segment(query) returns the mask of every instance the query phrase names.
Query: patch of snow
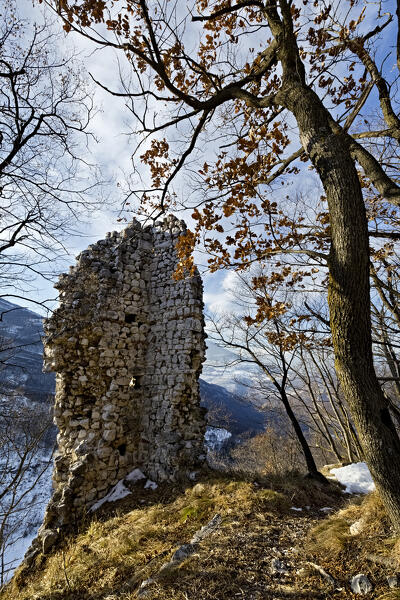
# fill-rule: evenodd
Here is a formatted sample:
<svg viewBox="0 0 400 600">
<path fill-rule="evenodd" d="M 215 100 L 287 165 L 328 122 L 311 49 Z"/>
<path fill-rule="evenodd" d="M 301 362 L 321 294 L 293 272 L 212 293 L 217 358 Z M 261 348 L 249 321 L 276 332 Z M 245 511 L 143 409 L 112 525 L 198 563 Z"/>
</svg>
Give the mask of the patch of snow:
<svg viewBox="0 0 400 600">
<path fill-rule="evenodd" d="M 158 487 L 156 483 L 146 478 L 146 477 L 140 469 L 136 468 L 116 484 L 107 495 L 98 501 L 90 508 L 90 512 L 94 512 L 106 502 L 115 502 L 127 496 L 132 493 L 131 490 L 126 487 L 125 482 L 135 483 L 144 479 L 147 479 L 143 489 L 150 489 L 154 490 Z"/>
<path fill-rule="evenodd" d="M 136 468 L 128 474 L 124 479 L 127 481 L 131 482 L 135 482 L 146 478 L 145 476 L 140 469 Z"/>
<path fill-rule="evenodd" d="M 154 481 L 148 480 L 147 480 L 145 485 L 144 488 L 144 489 L 148 489 L 155 490 L 159 487 L 158 486 Z"/>
<path fill-rule="evenodd" d="M 291 507 L 291 510 L 296 511 L 301 511 L 304 509 L 296 507 L 292 506 L 294 507 Z"/>
<path fill-rule="evenodd" d="M 52 462 L 51 458 L 52 450 L 44 448 L 37 452 L 30 463 L 16 491 L 17 495 L 13 498 L 13 489 L 2 498 L 0 505 L 0 514 L 6 513 L 10 503 L 18 504 L 5 523 L 4 540 L 4 558 L 5 580 L 10 579 L 14 570 L 20 563 L 36 535 L 39 528 L 42 523 L 46 506 L 52 491 Z M 5 482 L 13 475 L 18 467 L 19 461 L 16 455 L 11 464 L 0 462 L 0 472 L 5 472 L 6 476 Z M 37 480 L 36 486 L 33 484 Z"/>
<path fill-rule="evenodd" d="M 216 451 L 221 450 L 222 447 L 227 440 L 232 437 L 232 434 L 227 430 L 223 428 L 207 427 L 204 438 L 206 446 L 208 450 Z"/>
<path fill-rule="evenodd" d="M 5 584 L 10 580 L 12 576 L 14 571 L 21 562 L 25 554 L 29 548 L 37 533 L 36 529 L 34 532 L 26 536 L 17 538 L 6 548 L 5 557 Z"/>
<path fill-rule="evenodd" d="M 97 502 L 90 508 L 90 512 L 94 512 L 106 502 L 114 502 L 119 500 L 132 493 L 125 485 L 123 479 L 114 486 L 108 494 Z"/>
<path fill-rule="evenodd" d="M 346 486 L 345 493 L 351 494 L 360 493 L 369 493 L 375 490 L 375 486 L 368 468 L 365 462 L 358 462 L 360 463 L 355 463 L 342 467 L 331 469 L 330 473 L 343 485 Z"/>
<path fill-rule="evenodd" d="M 320 508 L 319 510 L 326 513 L 331 511 L 334 509 L 331 507 L 322 507 L 324 508 Z"/>
</svg>

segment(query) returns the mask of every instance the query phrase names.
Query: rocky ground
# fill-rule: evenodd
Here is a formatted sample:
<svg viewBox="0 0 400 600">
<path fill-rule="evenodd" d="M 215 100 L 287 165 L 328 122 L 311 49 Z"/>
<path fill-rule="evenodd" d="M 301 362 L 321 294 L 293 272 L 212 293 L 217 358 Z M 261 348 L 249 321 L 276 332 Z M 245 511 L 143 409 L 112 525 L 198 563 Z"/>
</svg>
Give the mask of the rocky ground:
<svg viewBox="0 0 400 600">
<path fill-rule="evenodd" d="M 133 600 L 140 597 L 149 600 L 217 600 L 344 599 L 362 597 L 351 590 L 351 579 L 358 574 L 364 574 L 370 583 L 365 589 L 361 578 L 358 592 L 366 591 L 366 598 L 385 600 L 400 598 L 399 590 L 389 588 L 387 577 L 394 575 L 399 562 L 390 556 L 397 543 L 383 514 L 381 505 L 375 497 L 348 499 L 337 485 L 323 486 L 299 477 L 277 481 L 253 481 L 220 477 L 207 477 L 188 487 L 161 486 L 156 490 L 144 488 L 143 481 L 136 483 L 132 493 L 111 505 L 104 504 L 89 522 L 82 525 L 79 535 L 68 538 L 60 548 L 37 561 L 30 572 L 18 571 L 12 583 L 0 593 L 1 600 Z M 350 528 L 363 514 L 367 522 L 356 535 L 351 535 Z"/>
<path fill-rule="evenodd" d="M 296 513 L 283 516 L 259 514 L 248 516 L 245 526 L 240 520 L 226 523 L 198 548 L 194 554 L 182 562 L 174 577 L 169 573 L 164 577 L 155 576 L 153 584 L 147 589 L 147 593 L 138 595 L 154 600 L 160 596 L 171 599 L 181 597 L 206 599 L 233 598 L 251 600 L 269 600 L 307 598 L 354 598 L 350 585 L 350 581 L 336 580 L 322 566 L 315 562 L 316 558 L 305 546 L 309 531 L 321 518 L 321 512 L 311 509 L 305 514 Z M 185 586 L 185 579 L 188 583 L 186 593 L 181 589 Z M 199 573 L 193 582 L 193 571 Z M 170 591 L 164 596 L 167 584 Z M 370 598 L 376 598 L 376 594 L 370 594 Z"/>
</svg>

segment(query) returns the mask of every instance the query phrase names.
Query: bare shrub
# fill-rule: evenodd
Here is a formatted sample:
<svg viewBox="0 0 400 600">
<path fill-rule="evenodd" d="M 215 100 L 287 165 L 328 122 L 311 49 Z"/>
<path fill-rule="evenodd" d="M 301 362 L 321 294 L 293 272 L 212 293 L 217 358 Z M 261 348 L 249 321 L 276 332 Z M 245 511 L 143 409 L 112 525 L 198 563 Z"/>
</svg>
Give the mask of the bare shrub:
<svg viewBox="0 0 400 600">
<path fill-rule="evenodd" d="M 300 471 L 306 473 L 307 470 L 299 442 L 293 437 L 284 432 L 280 433 L 270 426 L 266 431 L 246 440 L 232 448 L 225 456 L 221 454 L 212 456 L 212 466 L 216 469 L 253 476 L 282 475 L 289 472 Z"/>
</svg>

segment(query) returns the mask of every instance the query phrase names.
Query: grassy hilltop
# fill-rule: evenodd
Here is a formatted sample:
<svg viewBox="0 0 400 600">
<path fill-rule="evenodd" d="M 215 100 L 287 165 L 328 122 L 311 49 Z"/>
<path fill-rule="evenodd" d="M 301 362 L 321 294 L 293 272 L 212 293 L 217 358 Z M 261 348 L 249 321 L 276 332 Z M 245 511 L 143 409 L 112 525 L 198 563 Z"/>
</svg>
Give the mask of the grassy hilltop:
<svg viewBox="0 0 400 600">
<path fill-rule="evenodd" d="M 400 555 L 398 542 L 391 532 L 380 502 L 375 493 L 347 504 L 339 487 L 316 484 L 297 475 L 254 481 L 238 477 L 206 476 L 200 482 L 185 486 L 162 485 L 155 491 L 140 489 L 117 503 L 105 505 L 102 512 L 82 523 L 78 535 L 67 539 L 52 555 L 39 557 L 31 572 L 17 571 L 12 581 L 0 594 L 1 600 L 132 600 L 141 596 L 151 600 L 175 600 L 301 598 L 355 598 L 349 587 L 350 577 L 361 572 L 366 574 L 375 587 L 369 598 L 400 599 L 400 592 L 389 588 L 385 578 L 396 569 Z M 195 549 L 186 559 L 160 571 L 177 549 L 190 541 L 195 532 L 208 523 L 217 513 L 221 516 L 221 523 Z M 366 525 L 356 537 L 350 534 L 349 527 L 362 516 Z M 150 578 L 150 584 L 141 589 L 141 584 Z M 333 584 L 321 571 L 335 579 Z M 328 518 L 326 512 L 328 507 L 333 510 Z"/>
</svg>

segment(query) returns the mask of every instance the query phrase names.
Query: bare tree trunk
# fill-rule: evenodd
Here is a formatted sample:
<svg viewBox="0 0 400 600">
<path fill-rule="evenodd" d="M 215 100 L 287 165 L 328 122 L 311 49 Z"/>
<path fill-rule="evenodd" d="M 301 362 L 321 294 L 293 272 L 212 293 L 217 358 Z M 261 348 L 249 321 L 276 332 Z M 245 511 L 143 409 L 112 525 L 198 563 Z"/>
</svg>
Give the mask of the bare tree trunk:
<svg viewBox="0 0 400 600">
<path fill-rule="evenodd" d="M 325 483 L 327 482 L 326 478 L 319 472 L 310 448 L 296 416 L 293 411 L 288 397 L 284 388 L 279 388 L 281 399 L 288 417 L 292 425 L 298 440 L 301 446 L 304 455 L 309 476 Z"/>
<path fill-rule="evenodd" d="M 369 247 L 366 213 L 362 193 L 355 166 L 349 152 L 345 137 L 332 131 L 325 109 L 317 96 L 305 85 L 291 83 L 285 87 L 284 103 L 293 112 L 299 127 L 302 144 L 318 172 L 324 187 L 329 207 L 331 230 L 331 247 L 329 259 L 329 277 L 328 300 L 336 369 L 344 395 L 350 407 L 366 460 L 386 509 L 396 529 L 400 532 L 400 441 L 389 411 L 385 397 L 376 376 L 373 363 L 370 310 Z"/>
</svg>

